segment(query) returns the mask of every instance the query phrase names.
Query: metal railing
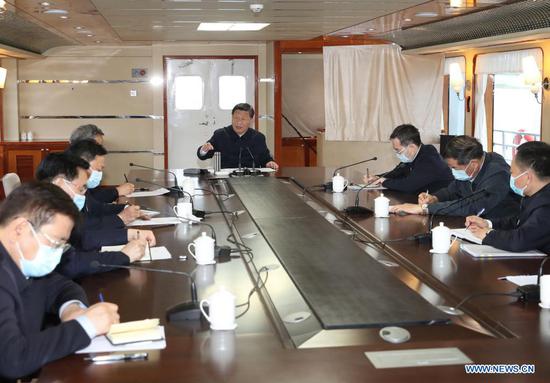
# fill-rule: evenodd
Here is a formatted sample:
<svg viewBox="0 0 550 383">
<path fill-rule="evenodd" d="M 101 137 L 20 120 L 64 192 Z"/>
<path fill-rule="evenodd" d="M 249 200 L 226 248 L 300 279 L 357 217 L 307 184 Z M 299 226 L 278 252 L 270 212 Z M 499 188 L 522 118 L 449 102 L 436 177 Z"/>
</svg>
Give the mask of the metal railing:
<svg viewBox="0 0 550 383">
<path fill-rule="evenodd" d="M 514 152 L 513 150 L 519 146 L 519 144 L 506 144 L 506 135 L 512 135 L 512 142 L 514 137 L 517 135 L 526 136 L 532 136 L 536 141 L 540 141 L 540 134 L 534 133 L 515 131 L 510 131 L 497 129 L 493 129 L 493 151 L 502 153 L 503 156 L 508 163 L 512 163 L 511 162 L 513 158 L 507 155 L 507 149 L 511 148 L 513 154 Z M 500 143 L 496 143 L 497 140 L 495 138 L 496 136 L 500 136 Z M 500 148 L 500 151 L 495 149 Z"/>
</svg>

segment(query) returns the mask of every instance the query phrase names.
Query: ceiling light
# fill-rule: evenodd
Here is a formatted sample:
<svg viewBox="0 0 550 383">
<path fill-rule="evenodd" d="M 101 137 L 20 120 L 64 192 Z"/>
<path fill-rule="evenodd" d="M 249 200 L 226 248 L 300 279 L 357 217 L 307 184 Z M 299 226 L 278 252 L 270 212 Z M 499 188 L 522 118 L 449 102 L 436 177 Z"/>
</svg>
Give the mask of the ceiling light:
<svg viewBox="0 0 550 383">
<path fill-rule="evenodd" d="M 94 34 L 87 34 L 87 37 L 94 37 Z"/>
<path fill-rule="evenodd" d="M 94 42 L 98 44 L 102 42 L 103 41 L 97 40 Z"/>
<path fill-rule="evenodd" d="M 376 30 L 374 29 L 376 28 L 369 28 L 368 31 L 372 31 L 371 32 Z"/>
<path fill-rule="evenodd" d="M 163 80 L 162 77 L 158 76 L 154 76 L 150 79 L 150 83 L 155 86 L 161 85 L 163 84 Z"/>
<path fill-rule="evenodd" d="M 6 4 L 5 0 L 0 0 L 0 14 L 6 12 L 7 8 L 6 9 Z"/>
<path fill-rule="evenodd" d="M 80 30 L 84 28 L 85 27 L 79 26 L 75 26 L 74 29 L 76 30 Z"/>
<path fill-rule="evenodd" d="M 245 22 L 237 23 L 223 23 L 200 23 L 197 30 L 202 31 L 258 31 L 271 24 L 267 23 L 243 23 Z"/>
<path fill-rule="evenodd" d="M 404 20 L 405 22 L 409 22 L 413 20 L 409 18 L 405 18 Z"/>
<path fill-rule="evenodd" d="M 49 6 L 51 4 L 48 2 L 44 2 L 46 1 L 42 2 L 39 4 L 45 7 Z"/>
<path fill-rule="evenodd" d="M 450 0 L 450 4 L 449 2 L 450 7 L 455 8 L 461 8 L 463 5 L 463 0 Z"/>
<path fill-rule="evenodd" d="M 434 12 L 418 12 L 420 13 L 416 13 L 415 16 L 420 17 L 437 17 L 438 15 L 438 13 Z"/>
<path fill-rule="evenodd" d="M 68 11 L 61 9 L 48 9 L 43 12 L 45 14 L 56 14 L 63 15 L 68 14 Z"/>
<path fill-rule="evenodd" d="M 65 15 L 61 15 L 60 17 L 59 15 L 60 19 L 68 19 L 69 17 Z"/>
</svg>

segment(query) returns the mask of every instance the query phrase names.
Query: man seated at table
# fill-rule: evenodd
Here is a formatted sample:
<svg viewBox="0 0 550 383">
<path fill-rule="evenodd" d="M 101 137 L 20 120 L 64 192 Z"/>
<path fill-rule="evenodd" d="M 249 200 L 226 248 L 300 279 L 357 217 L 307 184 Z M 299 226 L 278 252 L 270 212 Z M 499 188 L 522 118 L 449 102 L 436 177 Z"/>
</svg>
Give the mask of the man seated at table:
<svg viewBox="0 0 550 383">
<path fill-rule="evenodd" d="M 58 186 L 66 192 L 73 200 L 78 209 L 81 210 L 86 206 L 86 184 L 88 177 L 88 172 L 89 164 L 85 161 L 77 157 L 71 156 L 65 153 L 51 153 L 41 162 L 38 168 L 36 178 L 40 181 L 50 182 Z M 105 227 L 100 224 L 93 227 L 85 224 L 76 226 L 71 237 L 71 244 L 79 250 L 85 251 L 98 250 L 103 246 L 118 245 L 125 244 L 133 240 L 146 240 L 150 245 L 154 246 L 156 241 L 153 233 L 149 230 L 144 230 L 128 229 L 124 227 L 119 228 L 113 227 Z M 86 220 L 86 216 L 81 213 L 81 218 Z"/>
<path fill-rule="evenodd" d="M 56 186 L 44 183 L 32 182 L 16 188 L 0 206 L 0 335 L 0 380 L 20 378 L 34 373 L 47 363 L 65 357 L 88 345 L 95 336 L 107 333 L 111 325 L 119 322 L 118 307 L 110 303 L 98 303 L 89 307 L 86 295 L 80 286 L 53 271 L 59 262 L 74 224 L 78 217 L 78 211 L 68 196 Z M 45 319 L 48 314 L 58 316 L 59 322 L 53 326 L 44 327 Z"/>
<path fill-rule="evenodd" d="M 441 189 L 433 194 L 427 193 L 421 193 L 418 198 L 418 204 L 403 204 L 390 207 L 391 213 L 403 212 L 411 214 L 434 214 L 460 216 L 479 215 L 488 218 L 502 217 L 519 213 L 519 198 L 509 189 L 510 168 L 502 156 L 496 153 L 488 153 L 483 151 L 483 147 L 475 138 L 467 136 L 457 136 L 450 140 L 445 150 L 444 157 L 455 179 L 445 188 Z M 467 198 L 477 192 L 479 194 L 468 200 Z M 466 198 L 463 202 L 458 200 Z"/>
<path fill-rule="evenodd" d="M 99 201 L 108 203 L 116 201 L 119 197 L 128 195 L 134 192 L 135 188 L 134 184 L 127 182 L 116 187 L 106 186 L 99 188 L 93 188 L 90 193 Z M 86 125 L 82 125 L 72 132 L 70 139 L 70 144 L 73 145 L 84 140 L 95 140 L 98 144 L 103 145 L 104 141 L 104 132 L 95 125 L 93 124 L 88 124 Z"/>
<path fill-rule="evenodd" d="M 377 176 L 370 177 L 365 179 L 364 182 L 372 185 L 381 185 L 389 189 L 406 193 L 417 194 L 426 190 L 432 193 L 448 185 L 453 179 L 451 171 L 439 154 L 436 148 L 432 145 L 422 144 L 418 129 L 414 126 L 410 124 L 405 124 L 396 127 L 389 137 L 394 151 L 397 157 L 401 162 L 392 170 Z"/>
<path fill-rule="evenodd" d="M 513 216 L 492 220 L 486 220 L 476 216 L 469 216 L 466 220 L 466 226 L 474 235 L 482 240 L 482 244 L 513 252 L 522 252 L 537 249 L 550 255 L 550 145 L 543 143 L 526 143 L 519 146 L 511 167 L 510 188 L 517 194 L 523 198 L 519 216 Z"/>
<path fill-rule="evenodd" d="M 138 205 L 131 205 L 108 203 L 98 201 L 93 191 L 97 189 L 101 181 L 105 164 L 106 149 L 94 140 L 82 140 L 73 144 L 66 150 L 67 154 L 80 158 L 89 163 L 87 187 L 86 196 L 86 205 L 82 212 L 89 216 L 101 217 L 104 216 L 111 216 L 110 220 L 115 227 L 121 227 L 143 216 Z"/>
<path fill-rule="evenodd" d="M 232 124 L 226 127 L 222 128 L 216 130 L 208 142 L 198 148 L 197 155 L 199 159 L 205 160 L 213 157 L 215 152 L 221 152 L 221 168 L 234 168 L 245 167 L 249 168 L 258 167 L 268 167 L 277 170 L 279 166 L 272 158 L 266 144 L 266 138 L 262 133 L 250 127 L 255 112 L 251 105 L 246 103 L 236 104 L 232 111 Z"/>
</svg>

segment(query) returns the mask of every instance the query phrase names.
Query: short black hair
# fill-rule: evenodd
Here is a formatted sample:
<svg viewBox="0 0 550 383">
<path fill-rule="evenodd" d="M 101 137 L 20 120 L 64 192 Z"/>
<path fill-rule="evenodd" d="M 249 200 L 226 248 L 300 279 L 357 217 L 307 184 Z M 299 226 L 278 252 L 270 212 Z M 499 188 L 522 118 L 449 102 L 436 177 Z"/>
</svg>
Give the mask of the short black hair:
<svg viewBox="0 0 550 383">
<path fill-rule="evenodd" d="M 249 113 L 250 118 L 253 118 L 255 114 L 254 108 L 249 104 L 247 103 L 240 103 L 236 105 L 235 105 L 232 110 L 232 115 L 237 111 L 244 111 Z"/>
<path fill-rule="evenodd" d="M 81 168 L 85 170 L 89 169 L 90 166 L 88 162 L 78 157 L 73 156 L 66 153 L 50 153 L 47 157 L 42 160 L 38 167 L 36 174 L 36 179 L 39 181 L 43 181 L 50 182 L 58 176 L 62 176 L 71 181 L 78 177 L 78 169 Z"/>
<path fill-rule="evenodd" d="M 403 124 L 396 127 L 390 135 L 390 139 L 399 139 L 402 146 L 406 146 L 412 144 L 419 146 L 422 144 L 419 131 L 414 125 L 410 124 Z"/>
<path fill-rule="evenodd" d="M 103 146 L 99 144 L 94 140 L 87 139 L 87 140 L 78 141 L 70 146 L 66 151 L 70 155 L 81 158 L 89 162 L 93 161 L 96 156 L 103 156 L 107 154 L 107 150 Z"/>
<path fill-rule="evenodd" d="M 534 171 L 538 178 L 547 180 L 550 179 L 550 145 L 543 142 L 529 142 L 519 146 L 517 149 L 517 153 L 515 159 L 517 165 L 522 169 L 526 169 L 530 168 Z"/>
<path fill-rule="evenodd" d="M 450 139 L 445 149 L 444 158 L 457 160 L 458 164 L 465 165 L 474 159 L 482 159 L 484 152 L 483 147 L 479 141 L 473 137 L 463 135 L 457 136 Z"/>
<path fill-rule="evenodd" d="M 24 217 L 31 223 L 34 228 L 39 229 L 41 226 L 50 222 L 57 213 L 66 216 L 76 223 L 79 216 L 79 212 L 72 200 L 62 189 L 57 186 L 50 183 L 31 181 L 31 182 L 22 184 L 10 193 L 6 199 L 0 205 L 0 226 L 5 226 L 10 222 L 19 217 Z"/>
<path fill-rule="evenodd" d="M 70 143 L 72 144 L 82 140 L 92 139 L 93 141 L 97 135 L 104 136 L 104 132 L 94 124 L 85 124 L 87 125 L 82 125 L 73 131 L 70 137 Z"/>
</svg>

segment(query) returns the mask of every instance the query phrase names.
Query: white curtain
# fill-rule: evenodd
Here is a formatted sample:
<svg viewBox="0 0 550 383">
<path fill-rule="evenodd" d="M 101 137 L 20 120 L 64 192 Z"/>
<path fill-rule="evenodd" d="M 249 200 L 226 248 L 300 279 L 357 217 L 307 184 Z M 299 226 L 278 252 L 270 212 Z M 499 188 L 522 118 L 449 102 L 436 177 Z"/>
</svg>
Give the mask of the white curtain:
<svg viewBox="0 0 550 383">
<path fill-rule="evenodd" d="M 419 129 L 424 142 L 438 142 L 440 130 L 440 116 L 442 104 L 442 84 L 444 64 L 443 55 L 406 55 L 402 53 L 400 47 L 393 45 L 325 47 L 323 51 L 325 90 L 325 114 L 326 140 L 363 141 L 387 141 L 395 126 L 406 123 L 412 123 Z"/>
<path fill-rule="evenodd" d="M 476 76 L 475 115 L 474 137 L 478 139 L 483 146 L 484 150 L 488 151 L 487 126 L 486 116 L 485 101 L 485 94 L 487 86 L 488 78 L 489 74 L 482 74 L 477 76 Z"/>
<path fill-rule="evenodd" d="M 520 73 L 523 71 L 522 66 L 522 59 L 528 56 L 533 56 L 539 68 L 542 68 L 542 53 L 541 49 L 537 48 L 535 49 L 529 49 L 514 51 L 503 52 L 484 54 L 478 55 L 476 59 L 475 74 L 515 73 Z"/>
</svg>

